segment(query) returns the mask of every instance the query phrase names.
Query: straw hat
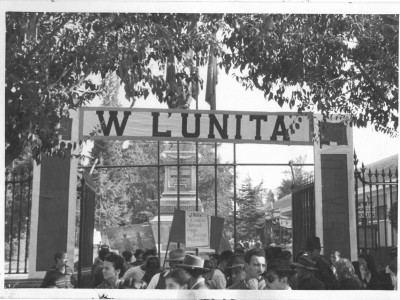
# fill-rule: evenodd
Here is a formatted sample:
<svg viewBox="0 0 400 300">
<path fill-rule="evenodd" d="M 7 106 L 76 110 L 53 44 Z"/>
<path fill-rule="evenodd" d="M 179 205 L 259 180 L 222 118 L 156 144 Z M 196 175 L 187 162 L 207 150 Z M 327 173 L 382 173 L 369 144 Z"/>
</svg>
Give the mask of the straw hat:
<svg viewBox="0 0 400 300">
<path fill-rule="evenodd" d="M 176 267 L 182 268 L 184 269 L 197 270 L 205 272 L 207 272 L 210 270 L 206 268 L 204 268 L 204 259 L 198 256 L 187 254 L 184 258 L 182 264 L 177 264 Z"/>
<path fill-rule="evenodd" d="M 180 248 L 172 250 L 171 250 L 168 255 L 168 259 L 164 260 L 167 262 L 181 262 L 183 261 L 186 254 L 186 251 Z"/>
</svg>

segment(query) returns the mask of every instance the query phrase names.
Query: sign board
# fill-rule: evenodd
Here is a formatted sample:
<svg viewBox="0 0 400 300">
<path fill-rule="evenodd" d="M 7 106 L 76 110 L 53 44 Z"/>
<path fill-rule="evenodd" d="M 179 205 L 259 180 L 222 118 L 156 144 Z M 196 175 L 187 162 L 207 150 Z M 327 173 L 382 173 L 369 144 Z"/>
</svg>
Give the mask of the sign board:
<svg viewBox="0 0 400 300">
<path fill-rule="evenodd" d="M 155 242 L 152 229 L 150 223 L 143 223 L 141 224 L 137 224 L 124 226 L 112 227 L 106 228 L 104 231 L 107 237 L 110 248 L 114 250 L 118 249 L 120 254 L 125 250 L 134 252 L 137 248 L 144 249 L 151 249 L 156 248 Z"/>
<path fill-rule="evenodd" d="M 313 145 L 313 113 L 295 113 L 291 112 L 281 113 L 222 111 L 214 112 L 199 110 L 165 110 L 122 108 L 86 107 L 80 109 L 80 126 L 79 139 L 122 140 L 140 139 L 145 140 L 179 140 L 213 142 L 255 143 L 297 145 Z"/>
<path fill-rule="evenodd" d="M 197 212 L 186 212 L 185 217 L 185 243 L 186 247 L 205 247 L 210 248 L 210 223 L 209 216 L 203 213 Z"/>
<path fill-rule="evenodd" d="M 365 218 L 370 219 L 371 217 L 371 210 L 372 212 L 372 218 L 375 219 L 376 217 L 376 207 L 374 203 L 372 203 L 372 211 L 371 208 L 371 203 L 365 203 L 365 210 L 364 209 L 364 203 L 359 201 L 357 210 L 358 212 L 358 218 L 361 219 Z M 364 211 L 365 212 L 365 216 L 364 213 Z"/>
<path fill-rule="evenodd" d="M 198 248 L 202 247 L 214 249 L 218 251 L 220 249 L 223 229 L 224 222 L 224 218 L 212 216 L 199 212 L 192 212 L 175 209 L 173 219 L 171 226 L 170 234 L 169 238 L 170 242 L 181 243 L 188 247 L 193 247 Z"/>
</svg>

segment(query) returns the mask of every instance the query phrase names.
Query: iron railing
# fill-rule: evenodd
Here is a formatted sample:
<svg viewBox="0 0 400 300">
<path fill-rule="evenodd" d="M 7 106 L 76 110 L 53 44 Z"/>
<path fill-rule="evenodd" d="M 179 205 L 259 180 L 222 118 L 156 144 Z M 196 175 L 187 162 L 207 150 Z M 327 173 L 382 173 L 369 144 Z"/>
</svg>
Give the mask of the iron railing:
<svg viewBox="0 0 400 300">
<path fill-rule="evenodd" d="M 355 176 L 355 201 L 357 211 L 356 215 L 357 229 L 357 237 L 358 253 L 364 252 L 373 255 L 376 264 L 378 268 L 383 268 L 388 264 L 389 256 L 389 252 L 391 248 L 397 246 L 397 231 L 395 223 L 397 222 L 398 184 L 398 173 L 397 166 L 393 172 L 391 168 L 376 170 L 367 169 L 363 162 L 358 170 L 358 159 L 356 153 L 354 153 Z"/>
<path fill-rule="evenodd" d="M 27 273 L 28 266 L 29 246 L 31 215 L 32 180 L 32 172 L 25 174 L 6 173 L 5 190 L 5 272 L 8 274 L 14 274 Z"/>
</svg>

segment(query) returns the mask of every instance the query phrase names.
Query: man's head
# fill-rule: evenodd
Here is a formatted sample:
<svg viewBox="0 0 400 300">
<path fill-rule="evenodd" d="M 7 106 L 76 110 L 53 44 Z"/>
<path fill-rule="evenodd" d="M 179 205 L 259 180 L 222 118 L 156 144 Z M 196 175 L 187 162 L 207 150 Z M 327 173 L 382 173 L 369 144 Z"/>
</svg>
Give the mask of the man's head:
<svg viewBox="0 0 400 300">
<path fill-rule="evenodd" d="M 157 256 L 157 252 L 156 249 L 146 249 L 143 254 L 143 260 L 146 261 L 149 257 L 153 257 Z"/>
<path fill-rule="evenodd" d="M 55 262 L 56 264 L 56 268 L 60 268 L 67 265 L 68 259 L 67 253 L 64 251 L 60 251 L 62 252 L 57 252 L 54 257 Z"/>
<path fill-rule="evenodd" d="M 99 252 L 99 259 L 102 261 L 104 261 L 105 258 L 110 252 L 109 248 L 101 248 Z"/>
<path fill-rule="evenodd" d="M 259 249 L 250 249 L 245 255 L 245 267 L 246 273 L 248 278 L 253 278 L 260 279 L 266 268 L 266 264 L 265 255 L 264 251 L 263 251 Z"/>
<path fill-rule="evenodd" d="M 231 265 L 235 256 L 233 252 L 229 250 L 227 250 L 222 252 L 219 258 L 219 264 L 218 266 L 221 271 L 225 272 L 227 268 Z"/>
<path fill-rule="evenodd" d="M 136 249 L 135 253 L 132 255 L 134 256 L 136 260 L 142 259 L 141 255 L 142 256 L 144 252 L 142 249 Z"/>
<path fill-rule="evenodd" d="M 266 276 L 266 282 L 268 289 L 273 290 L 285 290 L 289 288 L 289 281 L 290 277 L 294 275 L 296 271 L 291 268 L 289 261 L 281 259 L 277 259 L 268 263 L 268 270 Z"/>
<path fill-rule="evenodd" d="M 315 258 L 319 256 L 322 248 L 320 242 L 320 238 L 315 236 L 311 237 L 309 237 L 306 242 L 306 249 L 309 254 L 312 258 Z"/>
<path fill-rule="evenodd" d="M 131 253 L 133 252 L 129 251 L 126 250 L 122 252 L 122 256 L 123 256 L 126 262 L 130 262 L 131 259 L 133 254 Z"/>
</svg>

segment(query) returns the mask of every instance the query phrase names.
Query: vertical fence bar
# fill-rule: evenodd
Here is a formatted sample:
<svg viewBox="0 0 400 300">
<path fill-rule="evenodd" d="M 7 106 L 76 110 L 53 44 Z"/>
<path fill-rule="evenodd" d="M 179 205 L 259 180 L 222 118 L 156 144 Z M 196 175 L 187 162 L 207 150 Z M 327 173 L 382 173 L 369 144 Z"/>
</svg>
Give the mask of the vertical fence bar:
<svg viewBox="0 0 400 300">
<path fill-rule="evenodd" d="M 177 142 L 177 205 L 178 211 L 180 208 L 180 144 L 178 140 Z"/>
<path fill-rule="evenodd" d="M 385 178 L 384 173 L 382 174 L 383 182 L 383 186 L 382 184 L 383 192 L 383 204 L 385 212 L 387 212 L 388 204 L 387 206 L 386 195 L 386 191 Z M 386 250 L 388 246 L 387 226 L 387 223 L 388 221 L 386 217 L 385 218 L 384 222 L 385 230 L 385 246 Z M 388 263 L 386 257 L 387 257 L 385 254 L 385 266 Z M 392 241 L 392 246 L 393 244 L 393 239 Z M 379 243 L 380 245 L 380 240 Z M 383 172 L 385 171 L 381 171 Z"/>
<path fill-rule="evenodd" d="M 369 178 L 369 189 L 370 195 L 369 199 L 370 215 L 370 223 L 371 241 L 371 247 L 372 249 L 377 248 L 377 243 L 375 242 L 374 244 L 374 226 L 372 210 L 373 210 L 373 198 L 372 183 L 371 185 L 372 179 L 372 174 L 370 169 L 368 174 Z M 378 204 L 379 202 L 379 198 L 377 202 Z M 366 217 L 368 223 L 368 219 L 366 215 Z"/>
<path fill-rule="evenodd" d="M 236 196 L 237 198 L 236 191 L 236 153 L 236 143 L 233 144 L 234 158 L 234 166 L 233 164 L 234 170 L 234 179 L 233 177 L 234 185 L 234 198 L 233 196 L 234 204 L 234 216 L 233 220 L 234 226 L 233 225 L 234 235 L 234 245 L 238 244 L 237 243 L 237 239 L 236 222 Z"/>
<path fill-rule="evenodd" d="M 17 262 L 17 273 L 19 273 L 20 257 L 21 238 L 22 217 L 22 211 L 23 193 L 23 188 L 24 182 L 20 176 L 20 185 L 19 210 L 18 232 L 18 243 Z"/>
<path fill-rule="evenodd" d="M 28 181 L 28 194 L 27 203 L 26 222 L 26 233 L 25 252 L 25 260 L 24 273 L 27 273 L 27 265 L 29 254 L 29 250 L 30 230 L 30 210 L 31 196 L 32 182 L 33 176 L 32 178 L 32 173 L 30 173 Z"/>
<path fill-rule="evenodd" d="M 198 142 L 195 143 L 196 149 L 196 181 L 196 211 L 198 211 L 198 198 L 199 200 L 198 192 L 199 182 L 198 184 L 199 174 L 199 165 L 198 167 L 199 162 L 198 157 L 199 157 L 198 148 Z M 198 105 L 197 103 L 196 101 L 196 105 Z"/>
<path fill-rule="evenodd" d="M 161 204 L 160 181 L 160 173 L 161 169 L 160 162 L 160 141 L 157 141 L 157 149 L 158 157 L 157 159 L 158 163 L 157 178 L 157 190 L 158 216 L 158 225 L 157 223 L 158 229 L 158 256 L 160 263 L 161 261 L 161 235 L 160 230 L 161 232 L 160 220 L 160 216 L 161 212 L 160 208 Z"/>
<path fill-rule="evenodd" d="M 85 221 L 84 220 L 84 202 L 86 190 L 85 181 L 84 176 L 82 176 L 81 183 L 81 188 L 80 207 L 80 211 L 79 216 L 80 214 L 79 231 L 79 248 L 78 273 L 78 287 L 81 287 L 82 279 L 82 268 L 83 248 L 83 226 Z"/>
<path fill-rule="evenodd" d="M 389 179 L 389 188 L 390 198 L 389 196 L 390 202 L 390 206 L 392 212 L 393 203 L 392 196 L 392 184 L 391 186 L 392 180 L 392 174 L 390 168 L 388 173 Z M 393 227 L 391 223 L 391 238 L 392 244 L 394 247 L 394 225 Z"/>
<path fill-rule="evenodd" d="M 215 199 L 214 207 L 215 209 L 215 217 L 217 217 L 218 213 L 217 209 L 218 205 L 217 198 L 217 182 L 218 184 L 217 177 L 217 172 L 218 174 L 217 165 L 217 143 L 215 143 L 215 152 L 214 169 L 214 181 L 215 189 L 214 187 Z"/>
<path fill-rule="evenodd" d="M 359 240 L 359 225 L 360 219 L 359 221 L 358 206 L 359 208 L 358 201 L 358 187 L 359 173 L 357 169 L 358 161 L 356 153 L 354 151 L 354 161 L 355 169 L 354 173 L 355 181 L 355 198 L 356 216 L 356 228 L 357 246 L 357 256 L 359 253 L 359 247 L 360 249 Z"/>
<path fill-rule="evenodd" d="M 363 163 L 361 169 L 362 173 L 363 191 L 363 207 L 364 215 L 363 219 L 364 227 L 364 248 L 366 251 L 367 247 L 367 226 L 366 209 L 365 192 L 365 172 L 365 168 Z"/>
<path fill-rule="evenodd" d="M 15 174 L 12 174 L 12 199 L 11 208 L 10 233 L 10 243 L 9 262 L 9 274 L 11 274 L 12 268 L 12 264 L 13 246 L 13 229 L 14 223 L 13 225 L 14 215 L 14 209 L 15 191 Z"/>
</svg>

